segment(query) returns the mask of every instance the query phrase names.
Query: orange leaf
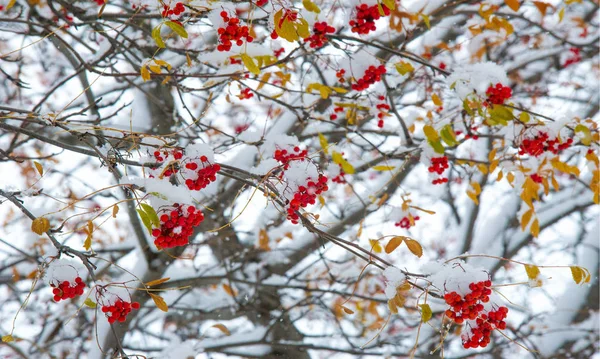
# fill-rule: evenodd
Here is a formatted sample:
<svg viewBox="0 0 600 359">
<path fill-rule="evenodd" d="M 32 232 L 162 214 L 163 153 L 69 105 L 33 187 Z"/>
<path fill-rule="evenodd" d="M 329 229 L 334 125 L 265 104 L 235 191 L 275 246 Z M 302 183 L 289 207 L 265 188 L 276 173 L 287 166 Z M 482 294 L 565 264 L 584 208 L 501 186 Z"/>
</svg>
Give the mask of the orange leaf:
<svg viewBox="0 0 600 359">
<path fill-rule="evenodd" d="M 34 219 L 31 226 L 31 230 L 35 233 L 39 235 L 41 235 L 46 232 L 50 229 L 50 224 L 48 219 L 44 217 L 39 217 L 35 219 Z"/>
<path fill-rule="evenodd" d="M 162 297 L 161 296 L 150 293 L 149 293 L 155 304 L 159 309 L 165 312 L 168 312 L 168 307 L 166 303 Z"/>
<path fill-rule="evenodd" d="M 420 243 L 415 240 L 407 238 L 404 239 L 405 243 L 411 252 L 415 255 L 420 258 L 422 256 L 423 252 L 422 245 L 421 247 Z"/>
<path fill-rule="evenodd" d="M 162 278 L 155 280 L 151 281 L 147 283 L 146 282 L 146 286 L 155 286 L 166 282 L 171 279 L 169 278 L 171 277 L 164 277 L 166 278 Z"/>
<path fill-rule="evenodd" d="M 223 324 L 219 323 L 218 324 L 214 324 L 212 327 L 219 329 L 219 330 L 225 334 L 225 335 L 230 336 L 231 334 L 227 327 Z"/>
<path fill-rule="evenodd" d="M 518 11 L 520 7 L 520 3 L 519 0 L 505 0 L 506 5 L 514 11 Z"/>
<path fill-rule="evenodd" d="M 355 314 L 353 313 L 355 312 L 350 309 L 344 306 L 341 306 L 345 313 L 348 314 Z"/>
<path fill-rule="evenodd" d="M 395 236 L 397 237 L 394 237 L 389 241 L 385 247 L 385 252 L 388 254 L 392 252 L 401 244 L 405 237 L 399 236 Z"/>
</svg>

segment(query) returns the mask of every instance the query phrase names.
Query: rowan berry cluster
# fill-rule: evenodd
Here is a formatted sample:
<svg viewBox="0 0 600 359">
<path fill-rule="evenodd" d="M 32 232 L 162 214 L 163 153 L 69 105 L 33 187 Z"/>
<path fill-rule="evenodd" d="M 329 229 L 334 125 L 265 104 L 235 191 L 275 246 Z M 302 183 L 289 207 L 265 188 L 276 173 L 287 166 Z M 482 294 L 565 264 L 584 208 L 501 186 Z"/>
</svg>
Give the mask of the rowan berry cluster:
<svg viewBox="0 0 600 359">
<path fill-rule="evenodd" d="M 332 182 L 340 184 L 348 183 L 347 182 L 345 178 L 345 174 L 346 174 L 340 166 L 339 172 L 336 176 L 332 178 Z"/>
<path fill-rule="evenodd" d="M 342 83 L 346 82 L 345 81 L 345 77 L 344 79 L 345 73 L 346 71 L 343 69 L 339 69 L 341 70 L 336 71 L 336 77 L 337 77 L 339 82 Z"/>
<path fill-rule="evenodd" d="M 67 281 L 58 282 L 58 286 L 53 283 L 50 284 L 53 289 L 54 301 L 58 302 L 61 300 L 65 300 L 73 298 L 82 295 L 86 286 L 86 285 L 79 276 L 75 278 L 75 283 Z"/>
<path fill-rule="evenodd" d="M 336 120 L 338 117 L 338 113 L 343 112 L 343 107 L 339 106 L 338 106 L 334 108 L 334 113 L 329 116 L 330 118 L 330 120 Z"/>
<path fill-rule="evenodd" d="M 395 223 L 396 228 L 397 227 L 400 227 L 405 229 L 409 229 L 412 225 L 411 224 L 410 218 L 407 216 L 405 216 L 399 221 Z M 418 216 L 413 216 L 413 224 L 418 220 L 421 218 Z"/>
<path fill-rule="evenodd" d="M 567 139 L 565 142 L 559 142 L 558 138 L 550 139 L 547 133 L 542 132 L 538 134 L 533 138 L 524 138 L 521 143 L 519 147 L 519 155 L 523 155 L 527 154 L 532 156 L 537 157 L 547 151 L 557 154 L 561 151 L 570 147 L 574 142 L 572 138 Z"/>
<path fill-rule="evenodd" d="M 177 161 L 183 157 L 183 153 L 180 150 L 176 149 L 171 151 L 168 150 L 154 151 L 153 155 L 155 159 L 158 163 L 163 163 L 170 155 Z M 168 177 L 178 172 L 180 168 L 174 164 L 169 164 L 162 174 L 162 176 Z M 155 176 L 150 175 L 151 178 Z"/>
<path fill-rule="evenodd" d="M 242 46 L 244 39 L 248 42 L 252 42 L 254 39 L 249 34 L 249 30 L 248 26 L 239 26 L 240 22 L 239 18 L 231 17 L 231 19 L 226 11 L 221 11 L 220 15 L 225 23 L 225 27 L 221 27 L 217 29 L 220 44 L 217 46 L 217 50 L 221 52 L 226 51 L 230 51 L 232 46 L 232 42 L 235 42 L 237 46 Z"/>
<path fill-rule="evenodd" d="M 449 168 L 448 159 L 445 155 L 441 157 L 435 157 L 431 158 L 431 164 L 428 168 L 429 173 L 436 173 L 441 176 L 445 170 Z M 441 177 L 443 178 L 434 179 L 431 184 L 442 184 L 448 182 L 448 178 Z"/>
<path fill-rule="evenodd" d="M 491 310 L 486 313 L 483 303 L 488 303 L 490 299 L 491 289 L 491 280 L 483 281 L 469 284 L 470 293 L 466 294 L 464 297 L 456 292 L 451 292 L 444 295 L 444 299 L 450 307 L 444 314 L 458 324 L 462 324 L 467 320 L 472 321 L 467 323 L 470 327 L 470 334 L 463 338 L 463 348 L 469 348 L 486 347 L 490 341 L 490 335 L 494 329 L 506 329 L 506 322 L 503 320 L 507 317 L 508 309 L 502 306 L 495 310 Z"/>
<path fill-rule="evenodd" d="M 335 33 L 335 28 L 329 25 L 325 22 L 316 22 L 313 27 L 313 34 L 310 36 L 304 39 L 305 42 L 309 42 L 310 48 L 319 48 L 323 46 L 327 41 L 326 34 L 331 33 Z"/>
<path fill-rule="evenodd" d="M 308 206 L 316 203 L 317 196 L 328 190 L 327 182 L 328 180 L 326 176 L 319 174 L 317 181 L 309 180 L 306 186 L 299 186 L 297 191 L 294 195 L 293 199 L 289 202 L 287 210 L 287 218 L 294 224 L 299 224 L 299 216 L 297 211 Z"/>
<path fill-rule="evenodd" d="M 185 8 L 182 2 L 177 2 L 174 8 L 171 9 L 169 5 L 165 4 L 163 6 L 163 10 L 161 14 L 163 18 L 175 15 L 176 16 L 178 16 L 184 12 L 185 12 Z M 96 1 L 100 1 L 102 0 L 98 0 Z"/>
<path fill-rule="evenodd" d="M 371 65 L 365 72 L 362 78 L 358 79 L 356 83 L 352 84 L 351 88 L 356 91 L 361 91 L 366 89 L 373 84 L 380 81 L 382 75 L 386 73 L 385 65 L 375 66 Z"/>
<path fill-rule="evenodd" d="M 104 5 L 105 1 L 106 0 L 95 0 L 96 4 L 99 6 L 100 6 Z M 0 11 L 2 10 L 2 6 L 0 6 Z"/>
<path fill-rule="evenodd" d="M 563 65 L 563 69 L 573 64 L 580 62 L 581 60 L 580 50 L 577 48 L 575 48 L 574 47 L 569 49 L 570 53 L 571 53 L 569 57 L 568 57 Z"/>
<path fill-rule="evenodd" d="M 535 174 L 530 175 L 530 178 L 535 182 L 540 184 L 543 183 L 543 178 L 539 175 L 537 173 L 533 173 Z"/>
<path fill-rule="evenodd" d="M 212 182 L 216 181 L 216 174 L 219 172 L 221 168 L 219 164 L 211 164 L 206 156 L 202 156 L 197 160 L 193 160 L 185 164 L 185 168 L 192 171 L 196 173 L 196 179 L 187 178 L 185 182 L 186 186 L 191 190 L 194 190 L 198 191 L 205 188 L 207 186 Z"/>
<path fill-rule="evenodd" d="M 382 4 L 377 4 L 370 6 L 366 4 L 362 4 L 356 7 L 356 19 L 351 20 L 349 24 L 353 33 L 363 34 L 367 34 L 372 31 L 375 31 L 376 29 L 375 21 L 382 17 L 379 7 L 381 6 L 385 17 L 390 15 L 390 9 L 386 5 Z"/>
<path fill-rule="evenodd" d="M 274 159 L 276 160 L 284 165 L 283 169 L 286 170 L 289 168 L 290 161 L 300 160 L 301 161 L 307 158 L 308 152 L 306 149 L 302 150 L 298 146 L 294 146 L 291 150 L 285 149 L 276 149 L 274 153 Z"/>
<path fill-rule="evenodd" d="M 102 306 L 101 310 L 107 317 L 110 324 L 114 323 L 116 321 L 120 322 L 124 322 L 128 314 L 134 309 L 136 310 L 140 308 L 140 303 L 136 302 L 131 303 L 118 298 L 112 305 L 106 305 Z"/>
<path fill-rule="evenodd" d="M 267 4 L 268 2 L 268 0 L 257 0 L 256 2 L 256 6 L 261 7 Z"/>
<path fill-rule="evenodd" d="M 157 248 L 170 248 L 178 246 L 183 246 L 188 244 L 189 238 L 193 232 L 193 228 L 197 226 L 203 221 L 204 217 L 202 212 L 193 206 L 186 206 L 175 203 L 172 208 L 162 210 L 159 218 L 160 222 L 160 228 L 153 228 L 151 234 L 155 238 L 154 242 Z"/>
<path fill-rule="evenodd" d="M 254 93 L 251 92 L 250 88 L 244 88 L 240 93 L 238 96 L 238 97 L 240 100 L 249 99 L 253 97 L 254 97 Z"/>
<path fill-rule="evenodd" d="M 378 121 L 377 125 L 379 128 L 383 128 L 384 124 L 384 117 L 388 116 L 388 112 L 386 111 L 389 111 L 391 107 L 387 104 L 387 103 L 383 102 L 376 105 L 376 109 L 378 110 L 378 114 L 377 115 Z M 385 97 L 384 96 L 380 96 L 377 98 L 381 101 L 385 101 Z"/>
<path fill-rule="evenodd" d="M 240 134 L 248 129 L 251 126 L 248 124 L 239 124 L 241 125 L 236 125 L 234 128 L 234 132 L 239 135 Z"/>
<path fill-rule="evenodd" d="M 487 99 L 485 103 L 484 101 L 484 106 L 489 106 L 490 104 L 494 104 L 499 105 L 504 104 L 506 100 L 512 96 L 512 92 L 511 88 L 507 86 L 504 86 L 500 83 L 498 83 L 494 86 L 490 85 L 486 91 Z"/>
</svg>

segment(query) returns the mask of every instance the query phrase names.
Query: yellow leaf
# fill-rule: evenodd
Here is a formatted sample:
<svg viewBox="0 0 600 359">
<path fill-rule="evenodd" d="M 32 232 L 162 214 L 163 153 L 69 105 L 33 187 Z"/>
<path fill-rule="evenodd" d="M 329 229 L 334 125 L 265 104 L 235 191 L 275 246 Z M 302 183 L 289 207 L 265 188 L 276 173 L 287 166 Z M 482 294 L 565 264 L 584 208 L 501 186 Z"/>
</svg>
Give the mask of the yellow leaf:
<svg viewBox="0 0 600 359">
<path fill-rule="evenodd" d="M 539 220 L 537 219 L 535 219 L 532 224 L 530 230 L 532 236 L 537 238 L 539 234 L 540 230 L 539 224 Z"/>
<path fill-rule="evenodd" d="M 528 278 L 534 280 L 532 279 L 536 279 L 540 273 L 540 271 L 538 267 L 534 265 L 525 265 L 525 268 Z"/>
<path fill-rule="evenodd" d="M 410 63 L 401 61 L 401 62 L 395 64 L 395 67 L 399 74 L 404 75 L 410 72 L 414 71 L 414 68 Z"/>
<path fill-rule="evenodd" d="M 337 92 L 343 94 L 347 93 L 348 91 L 347 89 L 340 87 L 332 87 L 330 88 Z"/>
<path fill-rule="evenodd" d="M 248 54 L 244 53 L 240 54 L 242 61 L 247 69 L 252 73 L 256 75 L 260 75 L 260 70 L 258 66 L 257 66 L 252 58 Z"/>
<path fill-rule="evenodd" d="M 581 268 L 577 266 L 571 266 L 570 269 L 571 269 L 572 277 L 576 284 L 581 284 L 583 281 L 583 272 Z"/>
<path fill-rule="evenodd" d="M 85 305 L 88 307 L 93 309 L 97 307 L 97 303 L 93 302 L 93 300 L 92 299 L 88 297 L 84 302 L 84 306 Z"/>
<path fill-rule="evenodd" d="M 302 2 L 305 9 L 311 12 L 317 13 L 317 14 L 321 12 L 320 8 L 314 3 L 310 0 L 303 0 L 303 2 Z"/>
<path fill-rule="evenodd" d="M 225 335 L 230 336 L 231 334 L 227 327 L 224 325 L 220 323 L 216 324 L 215 323 L 212 327 L 219 329 L 219 330 L 225 334 Z"/>
<path fill-rule="evenodd" d="M 382 252 L 382 248 L 378 240 L 369 239 L 369 242 L 371 246 L 373 251 L 376 253 L 380 253 Z"/>
<path fill-rule="evenodd" d="M 35 161 L 33 162 L 35 167 L 40 175 L 41 177 L 43 174 L 43 168 L 41 164 L 39 162 Z"/>
<path fill-rule="evenodd" d="M 112 213 L 112 217 L 115 218 L 116 218 L 118 211 L 119 213 L 119 208 L 117 204 L 116 203 L 113 207 Z"/>
<path fill-rule="evenodd" d="M 326 138 L 323 134 L 320 133 L 318 134 L 319 138 L 319 142 L 325 154 L 328 154 L 328 146 L 329 146 L 328 142 Z"/>
<path fill-rule="evenodd" d="M 148 65 L 149 70 L 156 74 L 161 74 L 161 70 L 160 66 L 156 65 Z"/>
<path fill-rule="evenodd" d="M 88 251 L 91 249 L 92 241 L 92 234 L 90 233 L 89 232 L 84 242 L 84 246 L 83 244 L 85 250 Z"/>
<path fill-rule="evenodd" d="M 423 131 L 427 139 L 431 141 L 437 141 L 439 138 L 439 136 L 437 132 L 433 127 L 429 125 L 425 125 L 423 128 Z"/>
<path fill-rule="evenodd" d="M 151 281 L 146 283 L 146 286 L 151 287 L 149 286 L 154 286 L 159 285 L 168 281 L 169 279 L 170 281 L 170 277 L 164 277 L 166 278 L 162 278 Z"/>
<path fill-rule="evenodd" d="M 168 312 L 168 307 L 166 303 L 162 297 L 158 295 L 151 293 L 149 293 L 149 294 L 153 300 L 157 308 L 161 310 L 161 311 Z"/>
<path fill-rule="evenodd" d="M 391 10 L 394 10 L 396 7 L 395 0 L 382 0 L 383 4 L 388 8 Z"/>
<path fill-rule="evenodd" d="M 581 124 L 579 124 L 575 127 L 574 132 L 576 133 L 581 132 L 580 136 L 581 140 L 581 141 L 584 145 L 588 146 L 591 144 L 592 140 L 592 135 L 589 129 L 585 126 Z"/>
<path fill-rule="evenodd" d="M 356 173 L 354 168 L 350 163 L 346 161 L 340 153 L 334 151 L 332 154 L 332 158 L 333 162 L 341 166 L 343 171 L 348 174 L 352 174 Z"/>
<path fill-rule="evenodd" d="M 187 38 L 188 36 L 187 32 L 184 27 L 180 24 L 176 22 L 172 21 L 166 21 L 165 24 L 174 32 L 178 35 L 183 38 Z"/>
<path fill-rule="evenodd" d="M 233 288 L 227 284 L 223 283 L 225 284 L 222 284 L 222 288 L 224 289 L 226 293 L 233 297 L 237 296 Z"/>
<path fill-rule="evenodd" d="M 2 336 L 2 342 L 8 343 L 14 341 L 14 339 L 12 335 L 4 335 L 6 336 Z"/>
<path fill-rule="evenodd" d="M 271 250 L 269 243 L 269 237 L 267 232 L 266 229 L 260 229 L 259 232 L 259 248 L 265 251 L 267 251 Z"/>
<path fill-rule="evenodd" d="M 521 230 L 524 231 L 526 227 L 529 223 L 533 214 L 533 211 L 534 210 L 530 209 L 524 213 L 521 219 Z"/>
<path fill-rule="evenodd" d="M 559 18 L 559 22 L 560 24 L 563 20 L 565 12 L 565 8 L 564 7 L 562 8 L 561 9 L 558 14 Z"/>
<path fill-rule="evenodd" d="M 488 155 L 488 159 L 490 163 L 491 162 L 494 160 L 497 153 L 497 149 L 495 148 L 493 148 Z"/>
<path fill-rule="evenodd" d="M 477 194 L 471 191 L 467 191 L 467 196 L 477 205 L 479 204 L 477 196 Z"/>
<path fill-rule="evenodd" d="M 380 171 L 391 171 L 396 167 L 392 166 L 387 166 L 379 165 L 381 166 L 376 166 L 372 167 L 373 170 Z"/>
<path fill-rule="evenodd" d="M 507 180 L 512 186 L 512 184 L 514 180 L 514 175 L 511 171 L 510 174 L 509 172 L 507 176 Z"/>
<path fill-rule="evenodd" d="M 389 308 L 391 313 L 394 314 L 398 314 L 398 309 L 394 300 L 395 299 L 392 299 L 388 300 L 388 308 Z"/>
<path fill-rule="evenodd" d="M 471 185 L 475 191 L 475 194 L 478 195 L 481 193 L 481 188 L 479 183 L 475 181 L 473 181 L 472 180 Z"/>
<path fill-rule="evenodd" d="M 520 3 L 519 0 L 505 0 L 506 5 L 514 11 L 518 11 L 520 7 Z"/>
<path fill-rule="evenodd" d="M 442 101 L 441 100 L 438 95 L 434 93 L 432 96 L 432 100 L 434 104 L 435 105 L 439 107 L 443 105 Z"/>
<path fill-rule="evenodd" d="M 524 123 L 528 123 L 530 120 L 531 119 L 530 115 L 526 112 L 521 112 L 519 116 L 519 120 Z"/>
<path fill-rule="evenodd" d="M 16 1 L 17 0 L 10 0 L 6 7 L 6 11 L 7 11 L 13 7 L 15 5 Z"/>
<path fill-rule="evenodd" d="M 151 76 L 149 71 L 147 67 L 144 65 L 143 67 L 142 65 L 140 72 L 141 72 L 141 76 L 144 82 L 150 80 Z"/>
<path fill-rule="evenodd" d="M 341 306 L 345 313 L 348 314 L 355 314 L 353 313 L 355 312 L 350 309 L 342 305 L 343 306 Z"/>
<path fill-rule="evenodd" d="M 50 229 L 50 224 L 48 219 L 44 217 L 39 217 L 35 219 L 34 219 L 31 226 L 31 230 L 35 233 L 39 235 L 41 235 L 46 232 Z"/>
<path fill-rule="evenodd" d="M 421 16 L 428 29 L 430 29 L 430 21 L 429 16 L 425 14 L 421 14 Z"/>
<path fill-rule="evenodd" d="M 415 255 L 420 258 L 422 256 L 423 252 L 422 245 L 421 247 L 420 243 L 415 240 L 407 238 L 405 238 L 404 241 L 407 246 L 411 252 Z"/>
<path fill-rule="evenodd" d="M 423 323 L 425 323 L 429 321 L 432 317 L 432 311 L 429 305 L 427 304 L 420 304 L 419 306 L 421 309 L 421 319 Z"/>
<path fill-rule="evenodd" d="M 394 237 L 389 241 L 385 247 L 385 252 L 388 254 L 392 252 L 402 243 L 405 238 L 406 237 L 399 236 L 395 236 L 397 237 Z"/>
</svg>

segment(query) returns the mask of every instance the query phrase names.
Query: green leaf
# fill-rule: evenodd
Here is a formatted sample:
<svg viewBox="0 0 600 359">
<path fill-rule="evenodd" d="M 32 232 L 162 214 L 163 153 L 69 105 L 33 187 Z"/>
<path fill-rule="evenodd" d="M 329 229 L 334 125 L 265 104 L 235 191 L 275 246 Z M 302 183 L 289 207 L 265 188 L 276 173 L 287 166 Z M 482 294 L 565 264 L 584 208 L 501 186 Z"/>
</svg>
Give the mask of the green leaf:
<svg viewBox="0 0 600 359">
<path fill-rule="evenodd" d="M 421 309 L 421 318 L 423 323 L 425 323 L 429 321 L 432 317 L 432 311 L 429 305 L 427 304 L 420 304 L 419 306 Z"/>
<path fill-rule="evenodd" d="M 493 125 L 500 124 L 504 126 L 508 125 L 508 121 L 512 121 L 514 117 L 512 111 L 508 108 L 504 106 L 500 105 L 494 105 L 489 112 L 491 123 Z"/>
<path fill-rule="evenodd" d="M 449 146 L 454 146 L 458 144 L 458 143 L 456 139 L 456 135 L 452 127 L 453 126 L 447 125 L 440 130 L 440 135 L 443 141 Z"/>
<path fill-rule="evenodd" d="M 168 197 L 158 192 L 149 192 L 148 194 L 152 195 L 163 200 L 168 200 Z"/>
<path fill-rule="evenodd" d="M 444 154 L 445 150 L 440 140 L 439 139 L 435 141 L 428 141 L 429 144 L 433 149 L 436 153 L 440 154 Z"/>
<path fill-rule="evenodd" d="M 156 212 L 152 206 L 148 205 L 149 204 L 142 203 L 141 206 L 142 208 L 146 213 L 151 222 L 154 227 L 160 227 L 160 221 Z"/>
<path fill-rule="evenodd" d="M 176 22 L 172 21 L 166 21 L 165 24 L 172 30 L 181 37 L 184 38 L 188 38 L 188 34 L 184 27 L 180 24 Z"/>
<path fill-rule="evenodd" d="M 161 37 L 160 32 L 162 24 L 160 24 L 152 30 L 152 37 L 156 43 L 159 48 L 165 48 L 166 46 L 163 41 Z"/>
<path fill-rule="evenodd" d="M 148 216 L 143 210 L 137 209 L 136 210 L 140 217 L 142 221 L 142 222 L 149 232 L 151 233 L 152 230 L 151 221 Z"/>
<path fill-rule="evenodd" d="M 97 306 L 98 305 L 94 302 L 88 297 L 84 302 L 84 306 L 85 305 L 90 308 L 95 309 Z"/>
</svg>

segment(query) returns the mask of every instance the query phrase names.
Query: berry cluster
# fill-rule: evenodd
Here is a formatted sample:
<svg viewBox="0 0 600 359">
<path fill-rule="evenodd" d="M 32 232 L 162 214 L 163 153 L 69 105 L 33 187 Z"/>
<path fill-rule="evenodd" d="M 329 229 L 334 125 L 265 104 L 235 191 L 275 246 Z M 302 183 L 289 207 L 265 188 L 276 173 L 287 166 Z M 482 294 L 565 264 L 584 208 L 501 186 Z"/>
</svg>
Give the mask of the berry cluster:
<svg viewBox="0 0 600 359">
<path fill-rule="evenodd" d="M 320 173 L 317 182 L 309 180 L 306 186 L 299 186 L 298 189 L 293 198 L 289 203 L 287 210 L 287 218 L 294 224 L 299 224 L 299 216 L 297 212 L 302 208 L 306 207 L 309 205 L 315 204 L 317 196 L 323 192 L 328 190 L 327 182 L 328 178 Z"/>
<path fill-rule="evenodd" d="M 74 298 L 83 294 L 86 285 L 80 277 L 75 277 L 75 283 L 70 283 L 69 281 L 65 281 L 59 282 L 57 287 L 54 283 L 49 284 L 54 288 L 52 291 L 56 302 L 63 300 Z"/>
<path fill-rule="evenodd" d="M 310 36 L 304 39 L 305 42 L 309 42 L 310 48 L 319 48 L 323 46 L 327 41 L 326 34 L 331 33 L 335 33 L 335 28 L 329 25 L 325 22 L 316 22 L 313 27 L 313 35 Z"/>
<path fill-rule="evenodd" d="M 232 42 L 234 42 L 239 46 L 243 45 L 243 41 L 245 38 L 247 42 L 253 42 L 253 37 L 249 35 L 249 30 L 248 26 L 239 26 L 240 20 L 234 17 L 230 18 L 226 11 L 221 11 L 220 15 L 225 23 L 225 27 L 221 27 L 217 30 L 219 37 L 219 41 L 221 43 L 217 46 L 217 50 L 222 52 L 231 50 Z"/>
<path fill-rule="evenodd" d="M 234 132 L 239 135 L 240 134 L 248 129 L 251 126 L 248 124 L 239 124 L 234 127 Z"/>
<path fill-rule="evenodd" d="M 172 15 L 178 16 L 184 12 L 185 12 L 185 8 L 182 2 L 177 2 L 174 8 L 171 9 L 169 5 L 163 5 L 163 10 L 161 14 L 163 18 L 170 16 L 174 16 Z M 98 1 L 102 1 L 100 0 L 95 0 Z"/>
<path fill-rule="evenodd" d="M 345 81 L 345 77 L 344 79 L 345 74 L 345 70 L 343 69 L 339 69 L 341 70 L 336 71 L 336 77 L 337 77 L 339 82 L 342 83 L 346 82 Z"/>
<path fill-rule="evenodd" d="M 564 142 L 559 142 L 558 138 L 550 139 L 548 134 L 543 132 L 530 139 L 528 138 L 523 139 L 521 144 L 519 148 L 519 155 L 523 155 L 527 154 L 532 156 L 537 157 L 547 151 L 557 154 L 561 151 L 570 147 L 573 143 L 573 139 L 571 137 Z"/>
<path fill-rule="evenodd" d="M 301 151 L 298 146 L 294 146 L 292 150 L 282 149 L 276 149 L 274 155 L 274 159 L 278 161 L 284 165 L 283 169 L 286 170 L 289 168 L 290 161 L 297 160 L 301 161 L 307 158 L 308 152 L 306 149 Z"/>
<path fill-rule="evenodd" d="M 530 174 L 530 178 L 535 182 L 539 184 L 543 183 L 543 178 L 539 175 L 536 173 L 531 175 Z"/>
<path fill-rule="evenodd" d="M 334 113 L 329 116 L 330 118 L 330 120 L 336 120 L 338 117 L 337 113 L 343 112 L 343 107 L 339 106 L 338 106 L 334 108 Z"/>
<path fill-rule="evenodd" d="M 448 159 L 445 155 L 441 157 L 435 157 L 431 158 L 431 166 L 428 167 L 428 171 L 431 173 L 436 173 L 441 176 L 445 170 L 449 168 Z M 448 178 L 443 178 L 434 179 L 431 184 L 442 184 L 448 182 Z"/>
<path fill-rule="evenodd" d="M 444 299 L 451 308 L 446 310 L 445 315 L 458 324 L 462 324 L 467 320 L 476 321 L 468 323 L 471 327 L 471 331 L 470 335 L 463 337 L 463 348 L 470 348 L 485 347 L 489 344 L 491 332 L 495 329 L 506 329 L 506 324 L 505 319 L 509 310 L 505 307 L 500 307 L 496 310 L 492 310 L 485 313 L 483 303 L 488 303 L 490 299 L 491 289 L 491 280 L 483 281 L 469 284 L 470 292 L 463 297 L 455 291 L 444 295 Z"/>
<path fill-rule="evenodd" d="M 171 152 L 167 150 L 162 150 L 162 152 L 158 150 L 154 151 L 153 155 L 155 159 L 158 163 L 163 163 L 169 156 L 173 156 L 176 161 L 180 160 L 183 156 L 183 153 L 179 150 L 176 149 Z M 168 177 L 178 172 L 180 168 L 174 164 L 169 164 L 161 175 L 165 177 Z M 150 175 L 151 178 L 155 176 Z"/>
<path fill-rule="evenodd" d="M 160 228 L 156 228 L 152 229 L 152 236 L 155 238 L 154 243 L 160 249 L 186 245 L 193 232 L 193 227 L 197 226 L 203 221 L 204 217 L 201 211 L 192 206 L 185 206 L 175 203 L 172 209 L 163 211 L 159 218 L 161 223 Z"/>
<path fill-rule="evenodd" d="M 253 97 L 254 97 L 254 93 L 251 92 L 250 88 L 244 88 L 240 93 L 238 96 L 238 97 L 240 100 L 249 99 Z"/>
<path fill-rule="evenodd" d="M 100 6 L 104 5 L 105 1 L 106 0 L 95 0 L 96 4 L 99 6 Z M 2 6 L 0 6 L 0 11 L 2 10 Z"/>
<path fill-rule="evenodd" d="M 391 110 L 390 109 L 390 107 L 387 103 L 383 102 L 376 105 L 376 109 L 378 110 L 378 114 L 377 115 L 378 121 L 377 125 L 379 128 L 383 128 L 384 124 L 384 122 L 383 118 L 389 115 L 387 111 Z M 385 101 L 385 97 L 384 96 L 380 96 L 377 98 L 381 101 Z"/>
<path fill-rule="evenodd" d="M 120 322 L 124 322 L 128 314 L 134 309 L 136 310 L 140 308 L 140 304 L 137 302 L 130 303 L 119 299 L 115 301 L 113 305 L 105 305 L 101 307 L 102 312 L 106 314 L 109 323 L 111 324 L 116 321 Z"/>
<path fill-rule="evenodd" d="M 405 229 L 409 229 L 411 226 L 411 222 L 408 216 L 405 216 L 399 221 L 395 223 L 396 228 L 397 227 L 400 227 Z M 413 223 L 414 223 L 421 218 L 418 216 L 413 216 Z"/>
<path fill-rule="evenodd" d="M 491 104 L 495 104 L 499 105 L 504 104 L 506 100 L 512 96 L 512 92 L 511 88 L 507 86 L 504 86 L 500 83 L 498 83 L 494 86 L 490 85 L 486 92 L 487 98 L 486 102 L 484 102 L 484 106 L 488 106 Z"/>
<path fill-rule="evenodd" d="M 356 19 L 351 20 L 349 24 L 353 33 L 363 34 L 367 34 L 371 31 L 376 30 L 375 21 L 381 18 L 379 7 L 380 5 L 383 10 L 385 16 L 390 16 L 390 9 L 386 5 L 380 4 L 382 5 L 377 4 L 370 6 L 366 4 L 362 4 L 356 7 Z"/>
<path fill-rule="evenodd" d="M 358 79 L 356 84 L 352 84 L 351 88 L 356 91 L 361 91 L 366 89 L 373 84 L 381 80 L 381 76 L 386 73 L 385 65 L 375 66 L 371 65 L 365 72 L 362 78 Z"/>
<path fill-rule="evenodd" d="M 187 163 L 186 162 L 185 168 L 192 171 L 196 172 L 197 177 L 194 179 L 188 178 L 185 182 L 186 186 L 191 190 L 195 190 L 198 191 L 205 188 L 207 186 L 212 182 L 216 181 L 216 175 L 220 170 L 220 164 L 212 164 L 208 162 L 208 158 L 205 156 L 201 156 L 198 163 L 197 159 Z"/>
<path fill-rule="evenodd" d="M 575 48 L 574 47 L 569 49 L 571 56 L 568 57 L 563 65 L 563 69 L 573 64 L 580 62 L 581 60 L 580 50 L 577 48 Z"/>
<path fill-rule="evenodd" d="M 257 0 L 256 2 L 256 6 L 261 7 L 267 4 L 268 2 L 268 0 Z"/>
<path fill-rule="evenodd" d="M 285 50 L 283 47 L 279 49 L 274 51 L 274 56 L 278 58 L 285 52 Z"/>
</svg>

